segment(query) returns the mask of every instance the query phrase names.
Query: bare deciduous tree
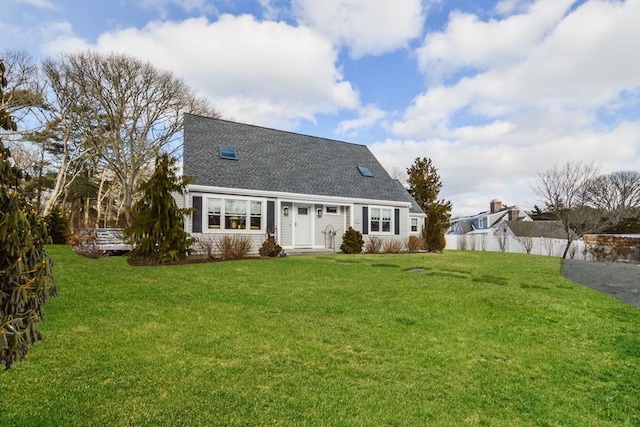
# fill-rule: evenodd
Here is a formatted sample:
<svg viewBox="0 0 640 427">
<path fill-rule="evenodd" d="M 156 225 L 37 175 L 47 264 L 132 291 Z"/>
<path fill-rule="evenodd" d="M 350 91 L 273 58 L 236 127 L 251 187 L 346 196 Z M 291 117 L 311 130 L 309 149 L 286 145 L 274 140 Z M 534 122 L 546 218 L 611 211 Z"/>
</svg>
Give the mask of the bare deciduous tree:
<svg viewBox="0 0 640 427">
<path fill-rule="evenodd" d="M 563 224 L 567 242 L 562 257 L 566 258 L 568 250 L 575 239 L 585 234 L 598 232 L 604 228 L 600 211 L 590 205 L 587 190 L 588 184 L 598 176 L 598 167 L 591 163 L 573 162 L 568 162 L 561 166 L 556 165 L 547 171 L 538 174 L 537 180 L 532 186 L 533 190 L 544 204 L 549 212 Z"/>
<path fill-rule="evenodd" d="M 53 188 L 43 211 L 44 215 L 47 215 L 63 193 L 84 168 L 84 163 L 98 154 L 96 149 L 83 143 L 86 139 L 87 129 L 83 129 L 84 115 L 89 112 L 78 105 L 82 95 L 81 88 L 76 85 L 72 77 L 64 72 L 55 60 L 45 60 L 42 64 L 42 69 L 45 79 L 50 90 L 50 99 L 48 113 L 48 119 L 46 127 L 57 148 L 56 161 L 57 170 Z"/>
<path fill-rule="evenodd" d="M 517 241 L 522 245 L 528 255 L 531 253 L 534 243 L 535 225 L 534 221 L 509 221 L 508 223 L 510 228 L 514 234 Z"/>
<path fill-rule="evenodd" d="M 618 171 L 610 174 L 598 176 L 587 185 L 587 197 L 590 204 L 597 209 L 604 213 L 610 223 L 615 226 L 627 223 L 638 223 L 640 220 L 640 172 L 634 171 Z"/>
<path fill-rule="evenodd" d="M 480 236 L 480 247 L 482 251 L 486 251 L 487 249 L 488 242 L 489 238 L 488 234 L 485 233 Z"/>
<path fill-rule="evenodd" d="M 42 85 L 38 78 L 38 67 L 31 55 L 22 50 L 17 50 L 9 49 L 2 52 L 1 56 L 5 62 L 7 86 L 3 92 L 2 99 L 2 103 L 5 107 L 8 113 L 11 114 L 16 122 L 20 123 L 24 117 L 35 109 L 42 109 L 45 105 L 45 100 Z"/>
<path fill-rule="evenodd" d="M 508 237 L 507 228 L 505 224 L 503 223 L 495 232 L 495 236 L 497 240 L 498 245 L 501 252 L 506 252 L 508 249 Z"/>
<path fill-rule="evenodd" d="M 388 172 L 391 178 L 401 181 L 403 184 L 407 181 L 408 177 L 406 172 L 400 168 L 396 166 L 392 167 Z"/>
<path fill-rule="evenodd" d="M 173 152 L 181 146 L 179 139 L 183 124 L 183 113 L 205 114 L 214 117 L 218 116 L 205 99 L 196 95 L 185 83 L 170 72 L 159 70 L 150 64 L 128 56 L 115 54 L 105 55 L 89 52 L 74 54 L 65 54 L 50 63 L 50 67 L 55 67 L 78 96 L 74 107 L 80 114 L 80 125 L 84 130 L 83 144 L 86 150 L 94 150 L 115 174 L 122 191 L 122 203 L 128 223 L 128 213 L 133 201 L 133 196 L 142 172 L 149 167 L 162 151 Z"/>
</svg>

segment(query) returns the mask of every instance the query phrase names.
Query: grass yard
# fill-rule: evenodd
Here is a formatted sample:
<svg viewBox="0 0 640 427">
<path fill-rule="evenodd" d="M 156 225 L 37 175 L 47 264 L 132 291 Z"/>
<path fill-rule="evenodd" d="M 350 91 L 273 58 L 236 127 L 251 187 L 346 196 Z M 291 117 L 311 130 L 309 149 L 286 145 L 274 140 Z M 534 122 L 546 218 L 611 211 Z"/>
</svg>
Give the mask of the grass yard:
<svg viewBox="0 0 640 427">
<path fill-rule="evenodd" d="M 129 267 L 125 258 L 88 259 L 77 256 L 66 246 L 47 249 L 55 261 L 55 278 L 61 293 L 46 306 L 47 319 L 42 325 L 45 341 L 31 348 L 26 360 L 0 375 L 0 426 L 234 426 L 238 425 L 353 426 L 483 425 L 500 426 L 640 426 L 640 310 L 561 278 L 559 259 L 514 254 L 450 251 L 443 254 L 361 255 L 327 255 L 160 267 Z"/>
</svg>

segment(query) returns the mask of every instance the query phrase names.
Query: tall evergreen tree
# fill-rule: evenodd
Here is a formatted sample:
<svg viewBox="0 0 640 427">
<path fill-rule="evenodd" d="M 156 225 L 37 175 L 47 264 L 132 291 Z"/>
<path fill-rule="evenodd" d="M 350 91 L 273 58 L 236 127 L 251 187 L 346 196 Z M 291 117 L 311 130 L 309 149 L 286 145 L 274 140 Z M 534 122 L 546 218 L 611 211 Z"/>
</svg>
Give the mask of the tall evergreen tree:
<svg viewBox="0 0 640 427">
<path fill-rule="evenodd" d="M 156 161 L 155 171 L 149 180 L 140 186 L 139 190 L 142 194 L 141 199 L 134 204 L 131 211 L 131 225 L 124 230 L 125 239 L 135 247 L 129 254 L 129 259 L 133 261 L 145 261 L 157 263 L 165 263 L 185 259 L 194 240 L 183 228 L 184 216 L 192 211 L 189 209 L 179 209 L 173 195 L 175 193 L 184 193 L 186 186 L 192 181 L 186 177 L 178 177 L 175 172 L 175 159 L 164 153 Z"/>
<path fill-rule="evenodd" d="M 443 199 L 438 199 L 442 186 L 437 170 L 430 158 L 416 158 L 414 164 L 407 170 L 409 187 L 409 191 L 416 201 L 426 214 L 425 226 L 423 230 L 423 235 L 426 250 L 438 252 L 442 251 L 446 245 L 444 233 L 449 224 L 450 214 L 452 207 L 451 202 Z"/>
<path fill-rule="evenodd" d="M 8 369 L 17 361 L 23 359 L 27 354 L 28 346 L 41 340 L 42 336 L 37 326 L 38 322 L 44 318 L 44 306 L 49 296 L 55 295 L 57 291 L 53 284 L 51 262 L 44 250 L 47 234 L 45 223 L 37 214 L 36 210 L 19 192 L 19 183 L 23 176 L 22 171 L 13 165 L 10 153 L 0 138 L 0 361 Z M 4 62 L 0 59 L 0 126 L 6 130 L 16 131 L 17 127 L 8 111 L 4 98 L 4 89 L 7 85 Z"/>
</svg>

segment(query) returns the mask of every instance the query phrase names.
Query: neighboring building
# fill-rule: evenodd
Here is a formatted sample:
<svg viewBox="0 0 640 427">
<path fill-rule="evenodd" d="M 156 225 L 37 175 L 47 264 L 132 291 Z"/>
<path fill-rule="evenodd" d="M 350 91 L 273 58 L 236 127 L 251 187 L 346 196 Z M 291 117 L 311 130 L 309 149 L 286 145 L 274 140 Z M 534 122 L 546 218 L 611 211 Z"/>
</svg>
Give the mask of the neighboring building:
<svg viewBox="0 0 640 427">
<path fill-rule="evenodd" d="M 506 206 L 499 200 L 495 199 L 490 202 L 490 210 L 482 212 L 475 215 L 457 218 L 451 220 L 451 225 L 445 234 L 455 234 L 459 235 L 466 234 L 494 234 L 505 221 L 532 221 L 532 219 L 517 206 Z"/>
<path fill-rule="evenodd" d="M 392 179 L 366 146 L 193 115 L 184 114 L 184 174 L 194 178 L 195 182 L 189 185 L 185 194 L 177 197 L 181 206 L 195 208 L 193 215 L 185 221 L 185 229 L 196 237 L 238 233 L 252 238 L 256 251 L 268 232 L 274 233 L 279 244 L 285 249 L 314 249 L 339 248 L 344 231 L 351 226 L 365 235 L 402 239 L 421 233 L 425 215 L 399 181 Z"/>
<path fill-rule="evenodd" d="M 505 224 L 512 235 L 517 238 L 525 238 L 529 237 L 534 238 L 542 237 L 550 239 L 567 239 L 567 234 L 563 224 L 561 221 L 553 220 L 537 220 L 535 221 L 506 221 Z M 572 239 L 576 239 L 578 237 L 572 230 L 571 235 Z"/>
</svg>

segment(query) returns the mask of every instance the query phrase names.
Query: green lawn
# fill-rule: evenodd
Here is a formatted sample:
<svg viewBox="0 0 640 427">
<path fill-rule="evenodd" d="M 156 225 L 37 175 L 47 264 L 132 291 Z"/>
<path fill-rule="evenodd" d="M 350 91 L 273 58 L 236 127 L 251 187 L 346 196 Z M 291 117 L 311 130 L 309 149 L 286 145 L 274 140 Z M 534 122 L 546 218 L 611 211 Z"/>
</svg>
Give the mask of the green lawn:
<svg viewBox="0 0 640 427">
<path fill-rule="evenodd" d="M 129 267 L 125 258 L 84 259 L 75 255 L 68 247 L 49 247 L 60 295 L 48 302 L 43 330 L 45 341 L 31 348 L 26 360 L 0 375 L 0 426 L 92 426 L 131 425 L 166 426 L 257 425 L 416 426 L 420 425 L 559 426 L 640 426 L 640 310 L 560 277 L 561 260 L 545 257 L 484 252 L 452 251 L 443 254 L 361 255 L 326 255 L 160 267 Z"/>
</svg>

